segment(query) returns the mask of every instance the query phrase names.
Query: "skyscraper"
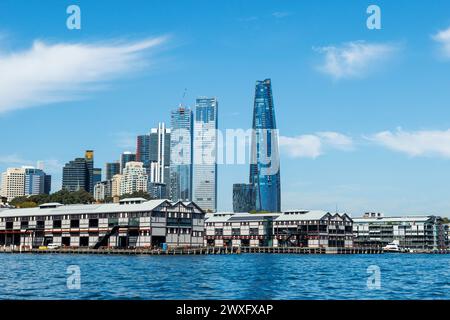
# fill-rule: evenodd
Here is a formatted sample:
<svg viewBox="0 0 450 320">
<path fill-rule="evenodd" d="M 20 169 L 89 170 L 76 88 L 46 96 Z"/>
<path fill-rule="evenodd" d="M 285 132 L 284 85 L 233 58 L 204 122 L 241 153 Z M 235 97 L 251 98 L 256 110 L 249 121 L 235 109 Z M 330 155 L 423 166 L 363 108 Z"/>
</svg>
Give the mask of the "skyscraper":
<svg viewBox="0 0 450 320">
<path fill-rule="evenodd" d="M 193 126 L 192 111 L 188 108 L 180 106 L 179 108 L 171 112 L 171 136 L 170 147 L 171 151 L 170 162 L 170 183 L 171 197 L 172 201 L 176 201 L 180 200 L 185 201 L 192 201 L 192 148 Z"/>
<path fill-rule="evenodd" d="M 121 170 L 120 173 L 122 173 L 124 168 L 125 168 L 127 162 L 134 161 L 136 161 L 136 154 L 128 151 L 122 153 L 120 161 L 120 166 Z"/>
<path fill-rule="evenodd" d="M 171 133 L 170 129 L 166 128 L 165 123 L 159 123 L 157 128 L 152 128 L 149 137 L 149 151 L 150 169 L 149 167 L 150 182 L 155 183 L 163 183 L 165 186 L 167 195 L 170 194 L 170 137 Z"/>
<path fill-rule="evenodd" d="M 33 167 L 24 167 L 25 171 L 25 195 L 34 195 L 43 194 L 45 189 L 45 176 L 46 176 L 44 171 Z"/>
<path fill-rule="evenodd" d="M 52 176 L 48 174 L 45 175 L 44 190 L 44 194 L 50 194 L 51 190 L 52 182 Z"/>
<path fill-rule="evenodd" d="M 233 184 L 233 212 L 250 212 L 256 210 L 255 205 L 256 205 L 255 201 L 256 201 L 255 197 L 254 186 L 251 184 Z"/>
<path fill-rule="evenodd" d="M 93 173 L 94 175 L 94 154 L 92 150 L 88 150 L 85 154 L 85 158 L 77 158 L 65 164 L 63 168 L 62 188 L 72 192 L 77 191 L 82 189 L 92 194 L 93 194 L 94 184 Z"/>
<path fill-rule="evenodd" d="M 23 196 L 43 194 L 46 190 L 46 178 L 47 176 L 43 170 L 34 168 L 34 167 L 23 166 L 22 168 L 8 168 L 2 175 L 2 181 L 1 196 L 7 198 L 7 201 L 10 201 L 16 197 Z"/>
<path fill-rule="evenodd" d="M 193 201 L 199 205 L 204 210 L 215 212 L 217 208 L 217 138 L 218 120 L 217 116 L 218 108 L 218 103 L 216 98 L 210 98 L 203 97 L 196 99 L 196 104 L 194 122 L 193 151 Z"/>
<path fill-rule="evenodd" d="M 92 194 L 93 194 L 94 188 L 94 151 L 92 150 L 86 150 L 85 154 L 85 158 L 87 170 L 87 187 L 86 191 Z"/>
<path fill-rule="evenodd" d="M 106 163 L 105 168 L 105 179 L 107 180 L 111 180 L 114 175 L 119 174 L 120 174 L 121 169 L 120 167 L 120 163 L 121 162 L 118 161 L 114 162 Z"/>
<path fill-rule="evenodd" d="M 137 136 L 136 158 L 136 161 L 141 162 L 142 162 L 145 168 L 148 169 L 150 168 L 151 159 L 150 158 L 150 136 L 151 135 L 147 134 L 145 135 L 141 135 Z M 153 160 L 156 161 L 156 159 Z"/>
<path fill-rule="evenodd" d="M 94 168 L 93 171 L 93 184 L 95 187 L 95 184 L 102 181 L 102 169 L 100 168 Z"/>
<path fill-rule="evenodd" d="M 278 142 L 278 133 L 276 129 L 276 123 L 274 106 L 270 78 L 265 80 L 256 82 L 253 116 L 253 122 L 252 126 L 253 130 L 251 147 L 250 184 L 254 185 L 255 199 L 255 207 L 257 211 L 281 212 L 281 202 L 280 195 L 281 193 Z"/>
</svg>

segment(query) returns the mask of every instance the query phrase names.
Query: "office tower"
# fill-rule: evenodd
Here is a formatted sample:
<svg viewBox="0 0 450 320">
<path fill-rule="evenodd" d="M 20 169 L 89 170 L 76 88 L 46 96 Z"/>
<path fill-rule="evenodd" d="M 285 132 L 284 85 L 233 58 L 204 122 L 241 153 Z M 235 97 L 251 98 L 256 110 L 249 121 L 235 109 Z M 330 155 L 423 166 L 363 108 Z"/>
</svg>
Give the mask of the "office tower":
<svg viewBox="0 0 450 320">
<path fill-rule="evenodd" d="M 45 192 L 45 179 L 46 175 L 44 171 L 40 169 L 37 169 L 33 167 L 23 167 L 25 170 L 25 192 L 24 190 L 25 195 L 35 195 L 44 194 Z"/>
<path fill-rule="evenodd" d="M 254 186 L 251 184 L 233 184 L 233 212 L 250 212 L 256 210 L 255 203 L 256 199 L 255 198 Z"/>
<path fill-rule="evenodd" d="M 111 180 L 114 175 L 119 174 L 120 174 L 121 168 L 120 163 L 119 161 L 115 161 L 117 162 L 106 163 L 105 168 L 105 179 L 107 180 Z"/>
<path fill-rule="evenodd" d="M 93 151 L 89 150 L 85 153 L 85 158 L 77 158 L 65 164 L 63 168 L 62 188 L 71 192 L 80 190 L 84 190 L 92 194 L 93 194 L 93 187 L 94 159 L 94 155 Z"/>
<path fill-rule="evenodd" d="M 216 98 L 202 98 L 196 99 L 196 103 L 194 119 L 193 148 L 193 195 L 192 200 L 201 207 L 205 211 L 215 212 L 217 208 L 217 138 L 218 120 L 217 116 L 218 108 L 218 103 Z"/>
<path fill-rule="evenodd" d="M 88 182 L 86 191 L 92 194 L 93 194 L 94 182 L 94 151 L 92 150 L 87 150 L 85 153 L 85 157 L 87 169 L 87 180 L 88 178 L 87 184 Z"/>
<path fill-rule="evenodd" d="M 93 184 L 95 187 L 95 184 L 102 181 L 102 169 L 100 168 L 94 168 L 93 171 Z"/>
<path fill-rule="evenodd" d="M 51 189 L 52 183 L 51 184 L 52 178 L 52 176 L 47 174 L 45 175 L 44 184 L 44 194 L 50 195 L 49 194 L 51 193 Z"/>
<path fill-rule="evenodd" d="M 171 152 L 170 159 L 170 188 L 171 192 L 170 197 L 173 201 L 192 201 L 192 149 L 193 127 L 193 122 L 192 111 L 188 108 L 181 107 L 171 112 L 171 129 L 170 148 Z"/>
<path fill-rule="evenodd" d="M 122 173 L 124 168 L 125 168 L 126 164 L 127 163 L 132 161 L 136 161 L 136 154 L 132 153 L 132 152 L 127 151 L 123 153 L 122 152 L 120 163 L 120 173 Z"/>
<path fill-rule="evenodd" d="M 2 179 L 1 196 L 6 198 L 8 202 L 12 200 L 17 197 L 25 196 L 25 168 L 7 168 L 7 170 L 2 173 Z"/>
<path fill-rule="evenodd" d="M 148 169 L 150 168 L 151 159 L 150 158 L 150 135 L 146 134 L 147 135 L 141 135 L 137 136 L 136 158 L 136 161 L 141 162 L 142 162 L 145 168 Z"/>
<path fill-rule="evenodd" d="M 131 194 L 135 192 L 142 191 L 147 192 L 148 182 L 148 177 L 146 169 L 143 167 L 143 163 L 139 162 L 129 161 L 123 170 L 123 172 L 120 183 L 120 195 Z"/>
<path fill-rule="evenodd" d="M 251 146 L 250 183 L 254 186 L 255 196 L 255 207 L 257 211 L 280 212 L 281 208 L 280 189 L 280 176 L 278 142 L 278 133 L 276 129 L 276 123 L 274 106 L 270 78 L 265 80 L 256 82 L 253 116 L 253 122 L 252 126 L 253 130 Z"/>
<path fill-rule="evenodd" d="M 170 137 L 171 133 L 170 129 L 166 128 L 164 123 L 159 123 L 157 128 L 152 128 L 149 137 L 149 154 L 150 166 L 148 170 L 150 177 L 150 182 L 155 183 L 161 183 L 165 184 L 166 194 L 170 194 Z"/>
<path fill-rule="evenodd" d="M 44 171 L 33 167 L 24 166 L 20 168 L 8 168 L 2 175 L 2 181 L 1 196 L 7 198 L 7 201 L 10 201 L 16 197 L 43 194 L 45 191 L 45 179 L 46 175 Z"/>
<path fill-rule="evenodd" d="M 166 192 L 166 185 L 162 183 L 150 182 L 149 181 L 147 190 L 152 200 L 153 199 L 166 199 L 168 198 Z"/>
</svg>

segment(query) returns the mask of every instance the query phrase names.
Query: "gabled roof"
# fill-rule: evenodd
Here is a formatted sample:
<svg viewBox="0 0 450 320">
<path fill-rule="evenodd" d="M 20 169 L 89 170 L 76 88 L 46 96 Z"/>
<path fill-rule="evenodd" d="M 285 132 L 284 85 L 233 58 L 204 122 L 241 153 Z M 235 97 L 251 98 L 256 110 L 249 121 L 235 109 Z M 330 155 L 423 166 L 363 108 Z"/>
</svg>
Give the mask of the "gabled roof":
<svg viewBox="0 0 450 320">
<path fill-rule="evenodd" d="M 16 209 L 0 210 L 0 217 L 12 217 L 35 216 L 57 215 L 76 214 L 88 214 L 111 213 L 134 212 L 151 211 L 164 204 L 171 206 L 172 204 L 168 200 L 162 199 L 150 200 L 142 203 L 130 204 L 121 204 L 117 203 L 105 204 L 86 204 L 66 205 L 54 208 L 41 208 L 37 207 L 33 208 Z"/>
</svg>

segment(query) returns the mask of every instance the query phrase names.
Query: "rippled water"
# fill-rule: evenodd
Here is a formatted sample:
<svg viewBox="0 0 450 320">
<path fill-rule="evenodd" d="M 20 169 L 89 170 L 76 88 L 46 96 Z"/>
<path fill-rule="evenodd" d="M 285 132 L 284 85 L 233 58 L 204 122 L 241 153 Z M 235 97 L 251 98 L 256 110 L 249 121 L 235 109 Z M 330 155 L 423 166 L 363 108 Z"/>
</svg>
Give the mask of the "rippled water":
<svg viewBox="0 0 450 320">
<path fill-rule="evenodd" d="M 0 276 L 0 299 L 7 299 L 450 299 L 450 255 L 393 254 L 375 255 L 293 255 L 259 254 L 194 256 L 122 256 L 47 254 L 43 255 L 23 254 L 0 254 L 1 271 Z M 81 289 L 67 289 L 67 268 L 70 264 L 79 266 L 81 273 Z M 379 266 L 381 273 L 381 288 L 369 290 L 367 286 L 368 277 L 367 268 L 372 265 Z"/>
</svg>

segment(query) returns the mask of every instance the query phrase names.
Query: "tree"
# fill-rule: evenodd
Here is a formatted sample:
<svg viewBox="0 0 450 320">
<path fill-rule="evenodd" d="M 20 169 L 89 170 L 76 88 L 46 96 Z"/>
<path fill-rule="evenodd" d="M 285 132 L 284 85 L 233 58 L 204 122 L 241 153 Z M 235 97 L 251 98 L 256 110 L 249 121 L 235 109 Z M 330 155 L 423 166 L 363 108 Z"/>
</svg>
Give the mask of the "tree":
<svg viewBox="0 0 450 320">
<path fill-rule="evenodd" d="M 143 191 L 137 191 L 130 194 L 125 194 L 121 196 L 120 197 L 121 201 L 122 199 L 131 198 L 143 198 L 147 200 L 152 200 L 152 199 L 151 195 L 147 192 Z"/>
<path fill-rule="evenodd" d="M 18 208 L 31 207 L 40 205 L 46 203 L 55 202 L 63 204 L 87 204 L 95 202 L 95 200 L 92 195 L 84 190 L 81 190 L 73 192 L 64 189 L 49 195 L 43 194 L 37 195 L 16 197 L 9 203 Z"/>
</svg>

